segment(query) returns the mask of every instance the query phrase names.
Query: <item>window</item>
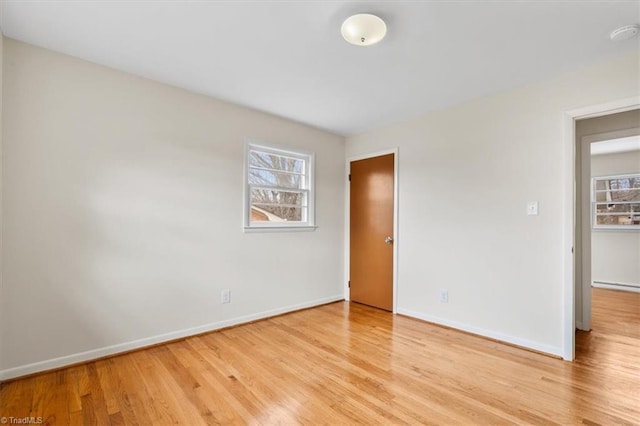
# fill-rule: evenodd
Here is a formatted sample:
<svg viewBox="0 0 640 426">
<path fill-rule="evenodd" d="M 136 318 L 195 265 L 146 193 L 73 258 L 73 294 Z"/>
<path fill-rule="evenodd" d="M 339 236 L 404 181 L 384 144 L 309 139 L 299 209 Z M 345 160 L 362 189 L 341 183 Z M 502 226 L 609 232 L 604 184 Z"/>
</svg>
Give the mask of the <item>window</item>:
<svg viewBox="0 0 640 426">
<path fill-rule="evenodd" d="M 629 175 L 624 175 L 604 177 L 592 178 L 592 224 L 594 229 L 636 229 L 640 230 L 640 174 L 633 174 Z"/>
<path fill-rule="evenodd" d="M 314 217 L 314 178 L 313 174 L 314 160 L 314 154 L 306 151 L 281 148 L 269 144 L 248 142 L 246 146 L 245 186 L 246 190 L 245 199 L 245 229 L 313 229 L 315 224 Z"/>
</svg>

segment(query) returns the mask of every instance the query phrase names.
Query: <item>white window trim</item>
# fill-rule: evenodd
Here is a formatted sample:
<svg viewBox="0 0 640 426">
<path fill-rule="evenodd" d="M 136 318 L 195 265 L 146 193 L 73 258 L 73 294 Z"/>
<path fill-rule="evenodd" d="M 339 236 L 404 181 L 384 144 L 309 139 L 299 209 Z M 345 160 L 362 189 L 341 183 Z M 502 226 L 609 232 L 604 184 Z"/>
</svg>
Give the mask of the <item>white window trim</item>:
<svg viewBox="0 0 640 426">
<path fill-rule="evenodd" d="M 596 181 L 617 179 L 633 177 L 637 177 L 639 173 L 632 173 L 630 174 L 626 174 L 603 176 L 592 177 L 591 182 L 591 211 L 592 229 L 595 231 L 629 231 L 636 232 L 640 231 L 640 226 L 636 225 L 598 225 L 597 220 L 596 186 Z"/>
<path fill-rule="evenodd" d="M 316 229 L 315 218 L 315 152 L 302 149 L 278 145 L 258 140 L 250 139 L 245 139 L 243 182 L 244 180 L 243 224 L 243 229 L 245 233 L 258 232 L 283 232 L 312 231 Z M 308 169 L 308 195 L 307 218 L 307 222 L 251 222 L 251 194 L 250 185 L 248 181 L 249 169 L 249 153 L 251 149 L 255 149 L 279 155 L 284 155 L 304 159 L 307 163 Z"/>
</svg>

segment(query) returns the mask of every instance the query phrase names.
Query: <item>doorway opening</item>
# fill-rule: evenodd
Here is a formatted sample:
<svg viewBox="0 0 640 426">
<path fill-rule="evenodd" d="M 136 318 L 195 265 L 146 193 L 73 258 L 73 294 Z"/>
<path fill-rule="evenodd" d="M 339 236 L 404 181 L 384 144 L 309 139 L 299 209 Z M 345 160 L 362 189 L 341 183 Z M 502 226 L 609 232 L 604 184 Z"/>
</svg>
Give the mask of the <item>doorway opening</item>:
<svg viewBox="0 0 640 426">
<path fill-rule="evenodd" d="M 640 272 L 637 260 L 640 253 L 640 227 L 633 224 L 637 217 L 634 213 L 636 209 L 640 209 L 640 199 L 635 201 L 640 191 L 633 188 L 638 182 L 635 177 L 640 173 L 640 157 L 634 141 L 640 134 L 640 109 L 609 114 L 598 117 L 577 120 L 575 129 L 576 155 L 576 218 L 575 301 L 576 305 L 575 324 L 578 330 L 589 331 L 591 327 L 592 287 L 600 282 L 608 286 L 640 286 Z M 616 188 L 630 186 L 629 190 Z"/>
<path fill-rule="evenodd" d="M 582 272 L 582 261 L 581 190 L 578 186 L 581 181 L 581 171 L 577 169 L 581 158 L 581 152 L 579 142 L 576 136 L 576 122 L 580 120 L 605 116 L 617 113 L 640 109 L 640 96 L 627 98 L 564 112 L 564 148 L 565 168 L 563 209 L 564 213 L 563 240 L 563 252 L 564 276 L 563 297 L 564 315 L 562 329 L 562 358 L 571 361 L 575 359 L 576 339 L 576 326 L 584 327 L 582 313 L 586 310 L 582 309 L 585 296 L 590 298 L 590 292 L 582 292 L 583 281 Z"/>
<path fill-rule="evenodd" d="M 565 161 L 563 183 L 564 194 L 563 201 L 563 233 L 562 237 L 563 289 L 562 359 L 572 361 L 575 357 L 576 331 L 578 312 L 582 312 L 582 297 L 578 293 L 578 287 L 582 287 L 582 278 L 577 276 L 581 270 L 581 243 L 580 239 L 582 230 L 577 219 L 580 214 L 580 204 L 577 200 L 580 194 L 576 177 L 579 154 L 576 138 L 576 122 L 579 120 L 604 116 L 627 111 L 635 110 L 640 108 L 640 95 L 601 104 L 565 111 L 564 116 L 564 135 L 563 154 Z"/>
</svg>

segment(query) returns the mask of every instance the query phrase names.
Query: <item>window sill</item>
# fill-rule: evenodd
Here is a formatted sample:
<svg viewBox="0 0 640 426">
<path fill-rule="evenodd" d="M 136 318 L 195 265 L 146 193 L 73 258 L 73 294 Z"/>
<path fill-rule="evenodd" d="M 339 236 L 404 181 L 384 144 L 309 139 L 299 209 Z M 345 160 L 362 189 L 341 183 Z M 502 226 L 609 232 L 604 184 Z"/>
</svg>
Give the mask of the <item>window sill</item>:
<svg viewBox="0 0 640 426">
<path fill-rule="evenodd" d="M 268 226 L 248 227 L 247 226 L 243 227 L 243 233 L 254 233 L 277 232 L 312 232 L 314 231 L 319 227 L 315 226 Z"/>
<path fill-rule="evenodd" d="M 626 225 L 628 226 L 616 226 L 614 225 L 608 226 L 605 225 L 603 226 L 592 227 L 592 230 L 597 232 L 604 231 L 612 231 L 633 232 L 640 232 L 640 227 L 636 226 Z"/>
</svg>

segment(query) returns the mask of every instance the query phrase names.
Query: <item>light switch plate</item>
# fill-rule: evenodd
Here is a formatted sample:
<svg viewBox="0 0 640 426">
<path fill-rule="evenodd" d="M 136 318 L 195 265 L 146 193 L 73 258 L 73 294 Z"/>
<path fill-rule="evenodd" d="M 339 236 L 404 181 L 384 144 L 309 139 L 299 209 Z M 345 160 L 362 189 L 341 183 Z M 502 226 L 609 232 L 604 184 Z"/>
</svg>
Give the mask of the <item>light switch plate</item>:
<svg viewBox="0 0 640 426">
<path fill-rule="evenodd" d="M 538 202 L 536 201 L 531 201 L 527 203 L 527 215 L 532 216 L 537 216 L 538 214 Z"/>
</svg>

